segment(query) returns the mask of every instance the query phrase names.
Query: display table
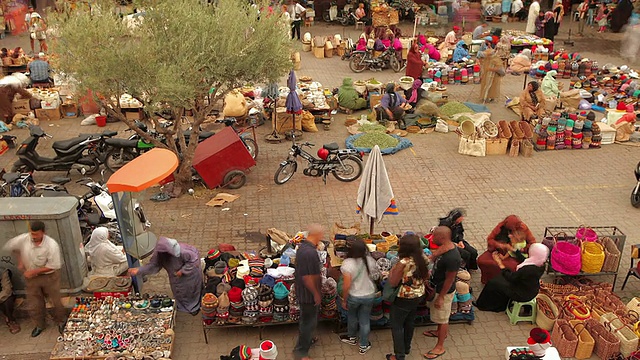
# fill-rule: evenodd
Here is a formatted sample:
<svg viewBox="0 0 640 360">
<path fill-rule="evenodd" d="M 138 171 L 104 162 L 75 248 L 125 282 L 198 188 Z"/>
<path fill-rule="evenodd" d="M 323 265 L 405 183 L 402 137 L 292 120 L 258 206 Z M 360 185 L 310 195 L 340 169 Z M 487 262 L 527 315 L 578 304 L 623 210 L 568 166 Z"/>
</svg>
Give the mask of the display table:
<svg viewBox="0 0 640 360">
<path fill-rule="evenodd" d="M 175 315 L 174 300 L 164 297 L 142 298 L 120 297 L 122 298 L 108 297 L 102 299 L 89 297 L 85 298 L 76 298 L 76 303 L 68 320 L 63 334 L 59 336 L 49 359 L 58 360 L 83 359 L 100 360 L 112 355 L 118 357 L 129 352 L 137 357 L 170 358 L 172 353 L 174 338 L 173 326 L 175 321 Z"/>
<path fill-rule="evenodd" d="M 540 359 L 544 360 L 561 360 L 561 358 L 559 354 L 557 349 L 553 347 L 547 348 L 546 355 Z M 514 347 L 516 346 L 512 347 L 508 347 L 506 348 L 505 359 L 509 360 L 510 355 L 509 357 L 511 351 L 515 349 L 522 348 L 529 348 L 526 346 L 522 346 Z"/>
<path fill-rule="evenodd" d="M 624 252 L 624 247 L 626 240 L 626 235 L 620 231 L 620 229 L 614 226 L 602 226 L 598 227 L 591 227 L 597 234 L 599 238 L 608 237 L 612 239 L 621 254 Z M 543 239 L 548 239 L 553 237 L 558 234 L 563 233 L 570 239 L 575 238 L 575 234 L 579 227 L 546 227 Z M 581 271 L 577 276 L 602 276 L 604 275 L 613 276 L 613 287 L 614 289 L 617 279 L 620 262 L 619 261 L 615 270 L 616 271 L 603 271 L 595 273 L 586 273 Z M 566 277 L 572 277 L 571 275 L 567 275 L 554 270 L 552 267 L 550 262 L 547 262 L 546 273 L 555 277 L 556 283 L 559 278 Z"/>
</svg>

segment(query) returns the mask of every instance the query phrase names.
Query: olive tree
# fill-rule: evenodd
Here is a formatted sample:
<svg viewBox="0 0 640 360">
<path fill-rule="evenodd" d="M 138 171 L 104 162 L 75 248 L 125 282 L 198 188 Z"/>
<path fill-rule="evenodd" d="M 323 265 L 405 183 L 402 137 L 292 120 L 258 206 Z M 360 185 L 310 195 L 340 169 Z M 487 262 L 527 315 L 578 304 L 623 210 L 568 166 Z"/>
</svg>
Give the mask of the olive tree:
<svg viewBox="0 0 640 360">
<path fill-rule="evenodd" d="M 291 43 L 286 26 L 282 22 L 278 13 L 258 15 L 257 9 L 243 0 L 217 0 L 214 5 L 200 0 L 152 1 L 135 4 L 144 10 L 144 15 L 133 26 L 116 13 L 114 0 L 100 0 L 93 4 L 90 12 L 63 13 L 51 16 L 50 27 L 55 30 L 52 44 L 54 68 L 77 81 L 81 94 L 90 89 L 98 103 L 102 105 L 110 115 L 125 123 L 143 138 L 158 147 L 167 147 L 180 155 L 181 163 L 175 174 L 174 195 L 180 195 L 190 186 L 192 160 L 197 143 L 199 127 L 228 91 L 244 84 L 259 84 L 280 79 L 290 68 Z M 166 142 L 162 143 L 139 129 L 122 114 L 118 100 L 126 92 L 142 102 L 148 115 L 162 109 L 170 109 L 173 114 L 182 114 L 186 108 L 193 111 L 193 134 L 186 144 L 180 117 L 169 127 L 161 127 L 159 117 L 149 116 L 157 131 L 163 133 Z"/>
</svg>

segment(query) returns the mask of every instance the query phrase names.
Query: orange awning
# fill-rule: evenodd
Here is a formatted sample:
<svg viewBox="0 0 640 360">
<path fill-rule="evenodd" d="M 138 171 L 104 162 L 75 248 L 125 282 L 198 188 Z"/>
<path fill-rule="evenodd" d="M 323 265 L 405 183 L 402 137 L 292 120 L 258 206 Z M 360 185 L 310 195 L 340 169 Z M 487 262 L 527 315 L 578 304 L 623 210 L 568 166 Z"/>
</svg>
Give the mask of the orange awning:
<svg viewBox="0 0 640 360">
<path fill-rule="evenodd" d="M 111 176 L 107 182 L 107 187 L 111 193 L 122 192 L 139 192 L 159 183 L 173 173 L 178 167 L 179 161 L 176 155 L 170 150 L 155 148 L 143 154 L 121 168 Z"/>
</svg>

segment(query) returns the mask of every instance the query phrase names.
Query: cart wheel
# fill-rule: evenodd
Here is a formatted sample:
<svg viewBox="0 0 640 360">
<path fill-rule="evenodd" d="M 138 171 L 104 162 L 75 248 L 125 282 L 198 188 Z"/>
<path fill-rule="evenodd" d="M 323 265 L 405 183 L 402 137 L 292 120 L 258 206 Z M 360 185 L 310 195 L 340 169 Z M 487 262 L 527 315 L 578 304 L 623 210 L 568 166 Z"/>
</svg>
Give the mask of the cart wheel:
<svg viewBox="0 0 640 360">
<path fill-rule="evenodd" d="M 223 180 L 224 186 L 230 189 L 238 189 L 242 187 L 246 182 L 246 176 L 244 172 L 239 170 L 235 170 L 228 172 L 225 176 Z"/>
</svg>

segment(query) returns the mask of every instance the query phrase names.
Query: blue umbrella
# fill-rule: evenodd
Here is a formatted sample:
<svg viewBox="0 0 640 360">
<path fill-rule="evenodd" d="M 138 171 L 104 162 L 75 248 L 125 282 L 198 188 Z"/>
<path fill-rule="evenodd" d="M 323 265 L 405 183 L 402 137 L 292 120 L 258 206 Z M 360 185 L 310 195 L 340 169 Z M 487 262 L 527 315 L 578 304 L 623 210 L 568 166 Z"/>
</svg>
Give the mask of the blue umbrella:
<svg viewBox="0 0 640 360">
<path fill-rule="evenodd" d="M 291 70 L 287 81 L 287 85 L 290 90 L 286 100 L 286 109 L 287 113 L 296 114 L 302 114 L 302 104 L 300 100 L 296 91 L 297 84 L 297 80 L 295 75 L 294 70 Z"/>
</svg>

